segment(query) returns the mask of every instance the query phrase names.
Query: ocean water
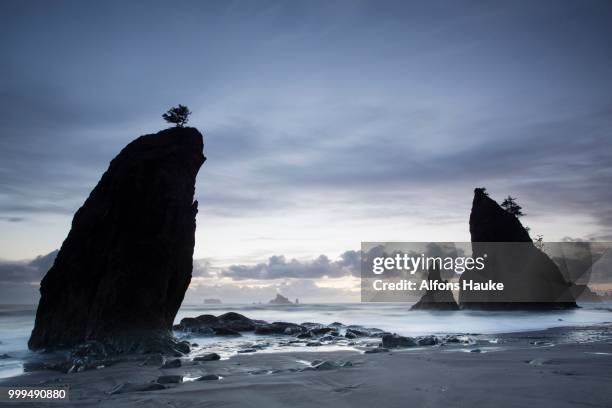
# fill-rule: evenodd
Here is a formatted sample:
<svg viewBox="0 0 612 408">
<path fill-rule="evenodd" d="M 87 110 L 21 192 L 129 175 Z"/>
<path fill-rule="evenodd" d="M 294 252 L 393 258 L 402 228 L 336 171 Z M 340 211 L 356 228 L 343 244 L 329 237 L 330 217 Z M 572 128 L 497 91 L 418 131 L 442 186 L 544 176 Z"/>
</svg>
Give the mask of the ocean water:
<svg viewBox="0 0 612 408">
<path fill-rule="evenodd" d="M 271 321 L 283 321 L 295 323 L 312 322 L 327 324 L 338 322 L 348 325 L 360 325 L 411 336 L 434 334 L 474 333 L 485 334 L 534 330 L 563 326 L 585 325 L 612 322 L 612 302 L 604 302 L 593 304 L 583 304 L 581 309 L 562 311 L 540 312 L 507 312 L 461 311 L 450 312 L 428 311 L 409 311 L 411 303 L 306 304 L 281 306 L 275 305 L 240 305 L 236 304 L 206 305 L 185 305 L 179 311 L 176 318 L 177 324 L 182 318 L 208 314 L 219 315 L 231 311 L 243 314 L 250 318 Z M 27 305 L 0 305 L 0 379 L 23 373 L 23 360 L 34 355 L 27 348 L 27 341 L 33 326 L 36 307 Z M 197 342 L 208 351 L 217 351 L 227 356 L 229 350 L 238 345 L 253 341 L 261 336 L 248 335 L 235 339 L 214 337 L 190 338 L 191 342 Z M 277 349 L 271 348 L 267 352 L 273 352 Z"/>
</svg>

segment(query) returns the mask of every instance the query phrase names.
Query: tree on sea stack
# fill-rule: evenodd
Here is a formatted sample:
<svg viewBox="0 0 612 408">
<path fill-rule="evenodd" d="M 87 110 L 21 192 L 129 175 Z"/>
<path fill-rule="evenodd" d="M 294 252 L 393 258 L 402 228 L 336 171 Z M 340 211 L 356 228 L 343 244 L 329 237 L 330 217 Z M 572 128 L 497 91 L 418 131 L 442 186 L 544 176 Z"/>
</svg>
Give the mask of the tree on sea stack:
<svg viewBox="0 0 612 408">
<path fill-rule="evenodd" d="M 476 188 L 475 191 L 484 195 L 487 196 L 489 195 L 487 191 L 486 192 L 486 187 L 479 187 L 481 188 Z"/>
<path fill-rule="evenodd" d="M 506 199 L 502 202 L 501 207 L 511 214 L 515 215 L 518 218 L 524 215 L 526 215 L 521 211 L 522 207 L 516 202 L 516 198 L 514 198 L 509 195 Z"/>
<path fill-rule="evenodd" d="M 172 123 L 176 124 L 176 127 L 182 127 L 188 122 L 188 118 L 191 113 L 187 106 L 179 104 L 178 106 L 170 109 L 162 115 L 163 119 L 167 121 L 168 123 Z"/>
</svg>

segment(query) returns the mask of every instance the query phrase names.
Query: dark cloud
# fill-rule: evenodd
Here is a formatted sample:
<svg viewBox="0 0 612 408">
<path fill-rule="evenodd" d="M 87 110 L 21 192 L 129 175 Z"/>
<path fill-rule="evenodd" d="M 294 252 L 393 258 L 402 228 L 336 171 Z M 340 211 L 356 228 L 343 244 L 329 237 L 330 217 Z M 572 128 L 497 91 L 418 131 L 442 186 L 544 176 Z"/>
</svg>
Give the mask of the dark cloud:
<svg viewBox="0 0 612 408">
<path fill-rule="evenodd" d="M 428 3 L 319 1 L 300 3 L 269 1 L 232 3 L 185 1 L 175 8 L 162 1 L 132 2 L 1 2 L 0 7 L 0 44 L 4 55 L 0 75 L 0 222 L 13 222 L 58 215 L 68 218 L 83 202 L 115 154 L 131 139 L 164 126 L 159 115 L 172 104 L 185 103 L 195 112 L 191 122 L 205 132 L 207 161 L 197 184 L 202 217 L 252 217 L 302 210 L 343 207 L 351 217 L 431 216 L 434 201 L 446 218 L 465 219 L 474 186 L 485 185 L 494 193 L 518 195 L 528 213 L 582 214 L 594 217 L 593 236 L 612 237 L 612 211 L 609 207 L 612 157 L 608 147 L 612 132 L 612 50 L 610 46 L 612 6 L 608 0 L 584 2 L 457 2 L 433 5 Z M 331 260 L 311 261 L 315 268 L 337 274 Z"/>
<path fill-rule="evenodd" d="M 339 295 L 351 295 L 344 289 L 321 288 L 315 284 L 316 279 L 324 277 L 337 278 L 351 276 L 359 276 L 360 260 L 360 251 L 350 251 L 343 252 L 338 260 L 332 261 L 324 254 L 311 261 L 286 260 L 283 256 L 271 257 L 268 262 L 254 265 L 235 265 L 225 268 L 215 267 L 211 259 L 193 259 L 193 278 L 203 279 L 208 283 L 202 284 L 198 280 L 194 280 L 188 294 L 189 301 L 197 301 L 196 294 L 212 296 L 217 295 L 239 301 L 256 301 L 272 298 L 277 291 L 281 290 L 288 295 L 323 300 L 327 297 L 328 301 Z M 40 281 L 53 264 L 58 251 L 56 250 L 48 254 L 39 256 L 31 260 L 15 262 L 7 261 L 0 261 L 0 297 L 7 303 L 35 303 L 38 298 L 38 290 Z M 242 286 L 240 282 L 247 279 L 267 282 L 254 288 Z M 231 278 L 231 281 L 223 281 L 219 278 Z"/>
<path fill-rule="evenodd" d="M 222 276 L 231 278 L 237 280 L 252 279 L 259 280 L 282 279 L 292 278 L 293 279 L 315 279 L 325 277 L 334 278 L 345 277 L 353 275 L 359 276 L 360 260 L 360 251 L 345 251 L 341 256 L 339 260 L 333 261 L 323 254 L 313 260 L 305 261 L 301 261 L 294 259 L 288 260 L 283 256 L 271 256 L 267 262 L 254 265 L 231 265 L 222 272 Z"/>
</svg>

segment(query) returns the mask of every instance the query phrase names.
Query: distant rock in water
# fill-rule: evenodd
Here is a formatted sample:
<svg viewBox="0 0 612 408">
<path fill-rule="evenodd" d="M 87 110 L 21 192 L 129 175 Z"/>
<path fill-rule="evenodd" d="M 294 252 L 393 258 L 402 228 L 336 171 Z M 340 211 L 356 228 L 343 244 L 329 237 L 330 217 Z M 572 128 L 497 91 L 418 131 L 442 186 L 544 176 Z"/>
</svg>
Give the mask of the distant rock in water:
<svg viewBox="0 0 612 408">
<path fill-rule="evenodd" d="M 293 304 L 288 298 L 280 294 L 277 294 L 275 298 L 269 301 L 269 304 L 280 305 L 286 305 Z"/>
<path fill-rule="evenodd" d="M 203 155 L 203 137 L 197 129 L 177 127 L 142 136 L 128 144 L 111 162 L 108 169 L 83 205 L 74 216 L 71 229 L 58 254 L 53 265 L 41 282 L 41 296 L 32 333 L 28 345 L 32 350 L 66 348 L 89 341 L 99 341 L 117 352 L 161 350 L 174 343 L 170 330 L 191 278 L 198 202 L 194 200 L 196 176 L 205 159 Z"/>
<path fill-rule="evenodd" d="M 504 210 L 481 189 L 476 188 L 470 218 L 470 228 L 473 257 L 485 257 L 485 267 L 481 271 L 474 269 L 466 271 L 461 276 L 461 288 L 459 300 L 461 308 L 494 309 L 560 309 L 577 307 L 571 292 L 569 284 L 555 263 L 543 252 L 535 247 L 527 231 L 522 225 L 517 217 Z M 473 290 L 463 290 L 464 283 L 487 283 L 490 281 L 504 283 L 504 291 L 492 290 L 479 291 Z"/>
<path fill-rule="evenodd" d="M 459 307 L 455 300 L 451 290 L 428 290 L 421 298 L 418 302 L 411 307 L 411 310 L 458 310 Z M 442 280 L 439 269 L 435 268 L 430 269 L 427 280 L 434 282 L 447 283 L 447 280 Z"/>
<path fill-rule="evenodd" d="M 222 304 L 222 301 L 220 299 L 216 298 L 206 298 L 208 299 L 204 299 L 204 304 Z"/>
</svg>

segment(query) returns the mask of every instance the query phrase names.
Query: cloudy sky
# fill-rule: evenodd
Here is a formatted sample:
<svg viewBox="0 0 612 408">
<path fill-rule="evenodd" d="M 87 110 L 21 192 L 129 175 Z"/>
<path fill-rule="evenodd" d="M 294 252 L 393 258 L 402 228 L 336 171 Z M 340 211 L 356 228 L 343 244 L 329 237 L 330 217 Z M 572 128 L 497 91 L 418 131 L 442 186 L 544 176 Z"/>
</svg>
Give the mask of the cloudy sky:
<svg viewBox="0 0 612 408">
<path fill-rule="evenodd" d="M 300 1 L 114 2 L 9 0 L 0 2 L 0 228 L 0 281 L 25 281 L 35 289 L 42 262 L 31 261 L 59 248 L 69 229 L 71 219 L 116 153 L 133 138 L 166 127 L 160 116 L 168 107 L 182 102 L 193 110 L 191 124 L 204 132 L 207 161 L 200 171 L 196 193 L 200 204 L 195 252 L 196 274 L 190 297 L 217 295 L 231 299 L 264 300 L 278 290 L 315 299 L 355 295 L 350 259 L 362 241 L 469 241 L 468 219 L 473 187 L 486 186 L 494 199 L 515 195 L 527 214 L 522 221 L 550 241 L 565 237 L 612 240 L 612 5 L 609 1 Z"/>
</svg>

